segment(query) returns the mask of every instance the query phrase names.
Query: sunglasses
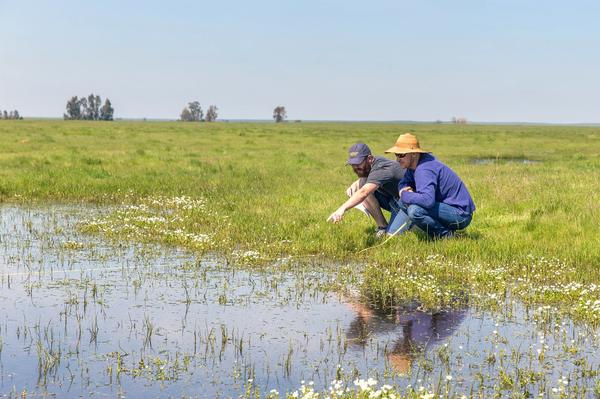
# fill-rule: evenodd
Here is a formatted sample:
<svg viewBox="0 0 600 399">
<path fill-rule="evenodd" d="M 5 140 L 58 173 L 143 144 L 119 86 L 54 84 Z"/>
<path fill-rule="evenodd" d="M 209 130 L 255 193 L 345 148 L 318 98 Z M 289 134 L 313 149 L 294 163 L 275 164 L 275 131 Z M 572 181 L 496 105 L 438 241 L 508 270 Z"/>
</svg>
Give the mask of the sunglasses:
<svg viewBox="0 0 600 399">
<path fill-rule="evenodd" d="M 408 153 L 404 153 L 402 154 L 395 154 L 396 158 L 399 159 L 404 158 L 407 154 Z"/>
</svg>

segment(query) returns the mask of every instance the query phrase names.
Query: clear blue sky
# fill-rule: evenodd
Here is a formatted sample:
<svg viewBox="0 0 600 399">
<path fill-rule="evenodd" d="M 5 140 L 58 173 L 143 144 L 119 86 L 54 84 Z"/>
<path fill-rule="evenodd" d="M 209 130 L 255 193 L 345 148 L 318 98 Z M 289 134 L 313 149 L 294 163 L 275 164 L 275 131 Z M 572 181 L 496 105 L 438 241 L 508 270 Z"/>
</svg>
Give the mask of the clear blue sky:
<svg viewBox="0 0 600 399">
<path fill-rule="evenodd" d="M 0 109 L 17 109 L 25 116 L 61 116 L 69 96 L 93 93 L 112 99 L 116 117 L 176 118 L 187 101 L 198 100 L 204 108 L 216 103 L 222 118 L 270 118 L 275 105 L 285 105 L 290 119 L 399 120 L 446 120 L 459 115 L 474 121 L 577 122 L 600 122 L 600 1 L 471 0 L 467 1 L 330 1 L 326 0 L 234 1 L 10 1 L 0 0 Z"/>
</svg>

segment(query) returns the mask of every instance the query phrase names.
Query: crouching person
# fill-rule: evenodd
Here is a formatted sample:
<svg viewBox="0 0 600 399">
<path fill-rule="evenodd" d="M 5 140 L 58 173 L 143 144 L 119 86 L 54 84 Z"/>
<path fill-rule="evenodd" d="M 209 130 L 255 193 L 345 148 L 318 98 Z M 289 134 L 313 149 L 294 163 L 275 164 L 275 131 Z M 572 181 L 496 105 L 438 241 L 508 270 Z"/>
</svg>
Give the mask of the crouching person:
<svg viewBox="0 0 600 399">
<path fill-rule="evenodd" d="M 466 228 L 471 222 L 475 206 L 471 196 L 465 185 L 455 172 L 428 152 L 420 148 L 418 140 L 414 135 L 408 133 L 399 136 L 394 146 L 387 150 L 386 153 L 394 153 L 400 166 L 406 169 L 403 179 L 398 183 L 399 197 L 399 206 L 401 210 L 395 220 L 395 231 L 399 234 L 407 230 L 414 224 L 433 238 L 448 238 L 453 236 L 455 231 Z"/>
<path fill-rule="evenodd" d="M 358 179 L 348 188 L 346 193 L 350 198 L 345 202 L 333 213 L 329 216 L 328 221 L 339 222 L 346 211 L 355 207 L 359 207 L 374 219 L 377 226 L 376 236 L 381 237 L 390 232 L 389 228 L 393 226 L 393 221 L 398 210 L 398 185 L 404 174 L 403 170 L 398 163 L 383 157 L 373 156 L 368 146 L 363 143 L 358 143 L 349 148 L 349 157 L 347 164 L 351 166 Z M 389 224 L 382 212 L 382 208 L 391 212 Z"/>
</svg>

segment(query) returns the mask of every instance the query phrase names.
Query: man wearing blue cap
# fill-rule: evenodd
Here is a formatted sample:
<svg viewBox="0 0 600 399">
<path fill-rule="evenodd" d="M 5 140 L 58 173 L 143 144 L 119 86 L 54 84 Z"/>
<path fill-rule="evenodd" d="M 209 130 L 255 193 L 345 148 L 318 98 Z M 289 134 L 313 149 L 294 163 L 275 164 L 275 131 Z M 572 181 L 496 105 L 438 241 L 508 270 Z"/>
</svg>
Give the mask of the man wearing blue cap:
<svg viewBox="0 0 600 399">
<path fill-rule="evenodd" d="M 398 195 L 397 185 L 404 175 L 404 171 L 399 164 L 384 157 L 374 157 L 366 144 L 358 143 L 349 148 L 349 158 L 347 162 L 353 169 L 359 179 L 348 188 L 347 193 L 350 198 L 328 217 L 328 221 L 339 222 L 346 211 L 362 204 L 374 219 L 377 225 L 376 235 L 380 237 L 387 233 L 391 235 L 398 226 L 394 226 L 393 220 L 399 209 L 397 205 Z M 390 223 L 389 225 L 380 209 L 385 209 L 391 212 Z"/>
</svg>

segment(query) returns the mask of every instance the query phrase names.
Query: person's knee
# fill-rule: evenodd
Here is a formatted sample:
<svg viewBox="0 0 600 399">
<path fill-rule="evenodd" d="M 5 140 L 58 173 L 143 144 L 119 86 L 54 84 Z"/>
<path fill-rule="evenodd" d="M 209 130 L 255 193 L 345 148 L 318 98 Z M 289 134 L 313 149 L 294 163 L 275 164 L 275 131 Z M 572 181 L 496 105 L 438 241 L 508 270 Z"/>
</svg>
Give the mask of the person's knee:
<svg viewBox="0 0 600 399">
<path fill-rule="evenodd" d="M 407 213 L 408 217 L 412 220 L 415 220 L 422 219 L 425 214 L 426 214 L 426 210 L 423 208 L 417 205 L 412 204 L 414 205 L 409 205 L 407 209 Z"/>
</svg>

